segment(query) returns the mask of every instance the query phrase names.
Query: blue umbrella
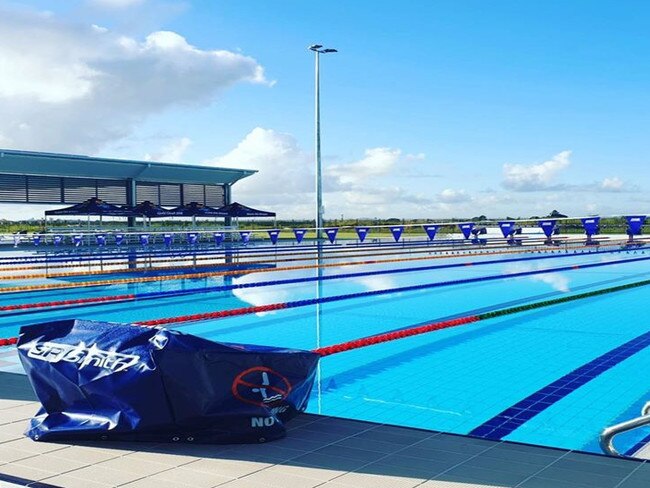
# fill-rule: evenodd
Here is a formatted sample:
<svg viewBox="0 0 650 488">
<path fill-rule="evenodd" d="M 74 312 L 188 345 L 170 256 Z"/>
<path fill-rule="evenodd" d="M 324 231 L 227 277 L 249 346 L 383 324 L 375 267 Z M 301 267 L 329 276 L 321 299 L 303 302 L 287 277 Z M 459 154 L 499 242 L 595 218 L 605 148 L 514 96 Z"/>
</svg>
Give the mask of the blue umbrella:
<svg viewBox="0 0 650 488">
<path fill-rule="evenodd" d="M 226 212 L 228 217 L 275 217 L 277 213 L 273 212 L 260 210 L 249 207 L 244 205 L 237 202 L 232 203 L 219 208 L 218 210 Z"/>
<path fill-rule="evenodd" d="M 45 217 L 52 215 L 57 216 L 84 215 L 88 216 L 88 226 L 90 226 L 90 215 L 99 215 L 101 224 L 102 216 L 110 216 L 127 217 L 133 215 L 130 209 L 116 205 L 108 203 L 99 198 L 93 197 L 81 203 L 70 206 L 65 208 L 45 211 Z"/>
<path fill-rule="evenodd" d="M 195 217 L 199 216 L 210 217 L 227 217 L 229 216 L 228 212 L 222 209 L 216 209 L 212 207 L 196 202 L 191 202 L 189 203 L 170 210 L 174 212 L 179 212 L 179 216 L 188 216 Z"/>
<path fill-rule="evenodd" d="M 179 216 L 192 217 L 192 225 L 196 226 L 196 217 L 228 217 L 228 213 L 224 211 L 196 202 L 191 202 L 173 209 L 170 211 L 179 212 Z"/>
<path fill-rule="evenodd" d="M 165 217 L 175 216 L 179 216 L 182 214 L 175 209 L 170 210 L 162 207 L 148 200 L 146 200 L 131 208 L 130 209 L 131 215 L 138 215 L 146 217 L 150 219 L 152 218 Z"/>
<path fill-rule="evenodd" d="M 77 204 L 61 209 L 49 210 L 45 212 L 45 216 L 54 215 L 91 215 L 124 216 L 130 216 L 134 214 L 129 209 L 105 202 L 98 198 L 93 197 L 81 203 Z"/>
</svg>

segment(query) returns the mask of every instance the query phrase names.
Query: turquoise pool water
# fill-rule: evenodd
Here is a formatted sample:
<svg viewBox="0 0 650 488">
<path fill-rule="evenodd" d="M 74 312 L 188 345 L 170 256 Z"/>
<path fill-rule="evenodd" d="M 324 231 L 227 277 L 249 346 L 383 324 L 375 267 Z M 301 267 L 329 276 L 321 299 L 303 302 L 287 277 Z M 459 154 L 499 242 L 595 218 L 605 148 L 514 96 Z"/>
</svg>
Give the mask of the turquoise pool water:
<svg viewBox="0 0 650 488">
<path fill-rule="evenodd" d="M 642 287 L 481 322 L 326 357 L 322 362 L 309 407 L 310 412 L 464 434 L 483 435 L 502 413 L 548 391 L 549 385 L 595 361 L 594 372 L 587 381 L 569 382 L 567 387 L 549 397 L 540 412 L 525 415 L 508 429 L 498 429 L 485 437 L 598 452 L 597 436 L 604 427 L 637 415 L 650 392 L 650 379 L 645 371 L 650 363 L 650 350 L 642 339 L 650 330 L 646 314 L 650 287 Z M 375 290 L 390 289 L 410 285 L 541 270 L 547 273 L 346 300 L 267 313 L 182 324 L 179 329 L 218 341 L 250 343 L 310 349 L 409 326 L 628 283 L 650 278 L 650 260 L 557 272 L 553 268 L 644 257 L 641 250 L 599 254 L 562 254 L 558 251 L 555 258 L 384 274 L 343 279 L 246 288 L 142 301 L 12 315 L 0 315 L 0 337 L 15 336 L 21 325 L 71 317 L 127 322 Z M 76 289 L 0 294 L 0 305 L 216 286 L 319 276 L 316 269 L 254 272 L 233 277 L 189 278 Z M 322 268 L 321 276 L 380 270 L 394 270 L 459 262 L 481 262 L 501 259 L 505 256 L 438 256 L 435 260 Z M 89 278 L 68 278 L 1 281 L 1 287 L 29 284 L 78 282 Z M 647 436 L 650 431 L 639 430 L 616 439 L 620 451 L 626 451 Z M 606 354 L 629 341 L 640 344 L 612 363 Z M 540 257 L 550 255 L 534 253 L 517 257 Z M 108 275 L 118 280 L 132 275 Z M 292 265 L 278 262 L 275 267 Z"/>
</svg>

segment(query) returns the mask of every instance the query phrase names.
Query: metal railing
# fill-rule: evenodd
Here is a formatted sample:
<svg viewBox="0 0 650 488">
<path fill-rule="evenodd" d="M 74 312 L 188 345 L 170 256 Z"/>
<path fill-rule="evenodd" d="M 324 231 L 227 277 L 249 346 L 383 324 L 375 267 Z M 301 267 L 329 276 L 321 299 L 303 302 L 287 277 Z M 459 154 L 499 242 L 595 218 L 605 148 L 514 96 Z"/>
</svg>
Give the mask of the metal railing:
<svg viewBox="0 0 650 488">
<path fill-rule="evenodd" d="M 615 449 L 613 443 L 614 437 L 619 434 L 640 428 L 646 426 L 650 426 L 650 400 L 643 407 L 641 411 L 641 416 L 632 419 L 606 428 L 602 432 L 599 440 L 601 449 L 607 454 L 614 456 L 625 457 Z"/>
</svg>

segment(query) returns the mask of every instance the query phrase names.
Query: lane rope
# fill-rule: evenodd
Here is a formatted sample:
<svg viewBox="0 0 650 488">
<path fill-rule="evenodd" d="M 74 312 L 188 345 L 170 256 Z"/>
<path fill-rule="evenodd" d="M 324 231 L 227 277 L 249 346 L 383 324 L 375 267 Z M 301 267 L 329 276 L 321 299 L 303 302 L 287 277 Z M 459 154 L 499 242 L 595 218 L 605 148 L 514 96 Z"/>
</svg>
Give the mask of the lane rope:
<svg viewBox="0 0 650 488">
<path fill-rule="evenodd" d="M 7 287 L 0 287 L 0 295 L 5 294 L 18 293 L 27 291 L 31 292 L 67 289 L 84 288 L 120 284 L 147 283 L 157 281 L 167 281 L 183 279 L 195 279 L 222 276 L 231 276 L 267 272 L 276 272 L 337 267 L 360 265 L 369 265 L 412 261 L 428 259 L 442 259 L 450 257 L 442 254 L 442 256 L 431 256 L 377 260 L 355 261 L 340 263 L 329 263 L 269 268 L 238 269 L 226 271 L 205 272 L 158 276 L 151 276 L 89 281 L 70 283 L 38 284 Z M 585 254 L 598 254 L 616 252 L 620 250 L 606 250 L 602 251 L 592 251 Z M 553 256 L 573 256 L 565 253 Z M 522 253 L 526 251 L 513 251 L 509 253 Z M 456 255 L 461 258 L 466 255 Z M 476 253 L 471 256 L 481 255 Z"/>
<path fill-rule="evenodd" d="M 138 248 L 131 248 L 127 251 L 123 248 L 108 249 L 100 247 L 96 248 L 99 252 L 92 250 L 69 253 L 62 252 L 58 254 L 41 256 L 16 256 L 0 257 L 0 266 L 14 263 L 43 262 L 56 260 L 67 261 L 77 260 L 85 258 L 96 259 L 106 259 L 134 254 L 153 257 L 167 255 L 172 256 L 179 253 L 213 253 L 234 252 L 251 254 L 267 252 L 275 254 L 317 249 L 319 244 L 298 244 L 291 245 L 277 245 L 247 246 L 247 245 L 217 248 L 205 246 L 154 249 Z M 412 245 L 433 247 L 438 246 L 477 246 L 468 239 L 448 239 L 432 240 L 420 239 L 396 242 L 391 241 L 369 242 L 361 242 L 342 244 L 346 239 L 332 243 L 326 241 L 321 244 L 322 249 L 331 251 L 351 249 L 365 249 L 393 247 L 407 247 Z M 524 236 L 521 240 L 526 243 L 543 242 L 547 239 L 542 236 Z M 504 246 L 507 238 L 497 237 L 487 239 L 487 245 L 498 244 Z M 585 238 L 571 238 L 561 237 L 566 240 L 585 240 Z"/>
<path fill-rule="evenodd" d="M 361 298 L 436 288 L 441 287 L 504 279 L 510 279 L 527 276 L 582 269 L 587 269 L 619 264 L 650 260 L 649 256 L 622 260 L 574 265 L 504 274 L 469 278 L 391 288 L 317 298 L 285 302 L 259 306 L 254 306 L 213 312 L 209 312 L 137 322 L 139 325 L 156 326 L 198 321 L 264 312 L 276 310 L 303 307 L 317 304 L 328 303 L 357 298 Z"/>
<path fill-rule="evenodd" d="M 443 321 L 392 331 L 319 348 L 312 350 L 322 356 L 326 356 L 342 352 L 349 351 L 390 341 L 454 327 L 537 309 L 617 292 L 650 285 L 650 280 L 643 280 L 633 283 L 605 288 L 599 290 L 541 301 L 519 306 L 506 308 L 474 315 Z"/>
<path fill-rule="evenodd" d="M 273 261 L 288 261 L 294 259 L 302 260 L 315 259 L 319 257 L 317 251 L 304 252 L 299 251 L 291 253 L 268 253 L 252 255 L 241 253 L 216 253 L 212 256 L 210 253 L 194 255 L 179 255 L 172 258 L 145 258 L 139 259 L 120 258 L 120 261 L 126 260 L 126 264 L 160 264 L 172 262 L 177 262 L 180 258 L 189 261 L 203 261 L 230 258 L 236 260 L 259 258 L 273 258 Z M 476 249 L 476 245 L 471 248 L 462 247 L 407 246 L 398 248 L 382 248 L 374 250 L 369 249 L 370 252 L 361 252 L 357 249 L 323 250 L 321 256 L 325 259 L 333 259 L 341 255 L 347 257 L 381 255 L 402 254 L 406 252 L 412 253 L 433 252 L 446 252 L 459 250 Z M 41 266 L 13 266 L 9 268 L 0 268 L 0 272 L 34 270 L 102 266 L 119 266 L 124 263 L 106 263 L 100 258 L 69 264 L 47 263 Z M 513 246 L 484 246 L 479 249 L 509 249 Z M 291 258 L 277 257 L 286 255 L 301 256 L 300 258 Z M 378 251 L 391 251 L 381 253 Z M 98 262 L 93 264 L 94 260 Z"/>
<path fill-rule="evenodd" d="M 48 260 L 38 261 L 42 266 L 16 266 L 0 268 L 0 272 L 39 269 L 49 269 L 75 267 L 85 267 L 102 265 L 107 266 L 120 265 L 103 262 L 106 261 L 125 260 L 129 263 L 137 263 L 139 258 L 143 263 L 157 263 L 174 262 L 183 257 L 187 260 L 199 261 L 223 258 L 244 259 L 255 257 L 275 257 L 289 254 L 305 256 L 315 256 L 311 259 L 318 258 L 318 251 L 303 252 L 303 248 L 296 247 L 290 252 L 245 252 L 225 250 L 217 250 L 201 252 L 190 251 L 173 254 L 162 253 L 151 256 L 135 256 L 127 254 L 117 255 L 78 257 L 59 259 L 55 257 Z M 420 243 L 396 246 L 391 243 L 369 248 L 349 247 L 332 249 L 328 247 L 323 248 L 321 252 L 322 256 L 339 255 L 353 255 L 347 253 L 361 253 L 357 256 L 375 255 L 380 251 L 390 250 L 391 252 L 385 254 L 402 254 L 406 250 L 418 249 L 418 252 L 439 252 L 460 251 L 477 249 L 476 244 L 469 244 L 446 246 L 439 243 L 434 244 L 422 245 Z M 506 249 L 514 247 L 501 243 L 493 243 L 481 246 L 478 249 Z M 584 240 L 567 240 L 562 245 L 584 245 Z M 543 242 L 536 240 L 529 240 L 526 247 L 532 247 Z M 608 241 L 602 245 L 609 246 L 622 241 Z M 94 260 L 100 262 L 93 265 Z M 70 264 L 69 261 L 79 261 Z"/>
<path fill-rule="evenodd" d="M 100 253 L 84 253 L 60 255 L 42 256 L 10 257 L 0 258 L 0 269 L 5 265 L 39 263 L 45 264 L 58 262 L 124 259 L 134 255 L 139 258 L 173 257 L 183 255 L 214 255 L 229 254 L 242 256 L 260 254 L 264 253 L 268 255 L 285 254 L 308 251 L 317 253 L 318 245 L 296 245 L 294 246 L 284 246 L 278 249 L 267 246 L 203 248 L 144 250 L 123 251 Z M 419 241 L 387 242 L 369 245 L 347 244 L 346 245 L 325 243 L 321 245 L 322 252 L 353 252 L 361 250 L 384 249 L 393 249 L 417 247 L 462 246 L 477 246 L 467 241 L 461 240 Z M 506 246 L 502 239 L 491 241 L 488 245 Z M 541 239 L 526 239 L 525 243 L 542 242 Z"/>
<path fill-rule="evenodd" d="M 518 262 L 533 261 L 576 256 L 571 254 L 532 256 L 522 258 L 510 258 L 475 262 L 451 263 L 439 265 L 418 266 L 409 268 L 385 269 L 352 273 L 341 273 L 332 275 L 295 278 L 226 285 L 180 290 L 173 290 L 134 294 L 125 294 L 109 296 L 83 298 L 31 303 L 16 304 L 0 306 L 0 312 L 20 312 L 39 311 L 44 308 L 81 306 L 111 302 L 136 301 L 161 298 L 175 297 L 193 294 L 228 291 L 236 289 L 293 284 L 320 281 L 382 275 L 456 268 L 470 266 L 477 266 Z M 11 314 L 4 314 L 0 316 L 13 315 Z"/>
<path fill-rule="evenodd" d="M 31 279 L 52 279 L 66 277 L 73 277 L 94 276 L 115 274 L 138 273 L 204 268 L 236 268 L 242 266 L 273 264 L 280 262 L 289 262 L 312 261 L 320 258 L 316 257 L 309 257 L 280 258 L 271 260 L 251 261 L 227 263 L 215 263 L 193 264 L 172 266 L 140 267 L 135 269 L 131 268 L 117 268 L 86 271 L 82 273 L 78 272 L 63 272 L 0 276 L 0 281 L 7 281 Z M 467 255 L 478 256 L 482 255 L 519 254 L 533 252 L 537 250 L 548 250 L 543 248 L 535 248 L 519 249 L 503 248 L 509 250 L 479 251 L 469 254 L 434 256 L 427 256 L 417 259 L 432 259 L 448 257 L 461 257 Z M 343 256 L 347 258 L 368 257 L 398 255 L 402 256 L 403 252 L 387 252 L 385 253 L 376 253 L 349 255 Z M 576 246 L 566 247 L 562 250 L 594 249 L 594 246 Z M 431 254 L 430 250 L 417 250 L 408 254 Z M 339 256 L 321 256 L 322 260 L 340 259 Z M 197 258 L 196 260 L 211 259 L 215 258 Z M 609 245 L 600 247 L 609 247 L 617 244 L 613 243 Z M 399 258 L 406 260 L 410 258 Z"/>
<path fill-rule="evenodd" d="M 588 298 L 650 285 L 650 279 L 573 295 L 566 296 L 498 310 L 402 329 L 382 333 L 312 350 L 322 356 L 326 356 L 386 342 L 490 319 Z M 148 326 L 157 326 L 165 324 L 195 321 L 207 318 L 218 318 L 292 308 L 350 298 L 391 293 L 421 289 L 442 285 L 437 283 L 426 285 L 417 285 L 406 287 L 322 298 L 242 308 L 204 314 L 196 314 L 170 318 L 139 322 L 135 325 Z M 18 337 L 0 339 L 0 346 L 9 346 L 17 343 Z M 538 271 L 515 273 L 505 277 L 516 277 L 541 273 L 549 270 L 538 270 Z M 612 263 L 594 263 L 580 266 L 580 269 L 602 266 Z M 478 281 L 477 277 L 466 280 L 456 280 L 456 284 L 460 281 Z M 650 259 L 645 257 L 625 261 L 637 261 L 643 259 Z M 564 267 L 564 269 L 575 269 L 575 267 Z"/>
</svg>

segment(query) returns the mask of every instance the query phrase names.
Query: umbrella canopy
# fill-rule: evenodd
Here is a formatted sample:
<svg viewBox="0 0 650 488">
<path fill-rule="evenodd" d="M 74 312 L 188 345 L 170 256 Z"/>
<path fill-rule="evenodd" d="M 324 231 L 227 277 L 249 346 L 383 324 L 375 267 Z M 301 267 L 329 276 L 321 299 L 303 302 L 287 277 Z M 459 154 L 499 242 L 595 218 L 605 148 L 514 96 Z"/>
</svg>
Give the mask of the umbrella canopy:
<svg viewBox="0 0 650 488">
<path fill-rule="evenodd" d="M 175 209 L 169 210 L 157 205 L 150 201 L 146 200 L 131 208 L 130 211 L 132 215 L 144 216 L 150 218 L 162 217 L 179 216 L 182 214 Z"/>
<path fill-rule="evenodd" d="M 229 216 L 228 212 L 221 209 L 217 209 L 197 202 L 192 202 L 172 209 L 173 212 L 179 212 L 179 215 L 190 217 L 227 217 Z"/>
<path fill-rule="evenodd" d="M 108 203 L 98 198 L 93 197 L 81 203 L 68 207 L 60 209 L 46 211 L 44 215 L 90 215 L 123 216 L 129 216 L 133 215 L 130 209 Z"/>
<path fill-rule="evenodd" d="M 275 217 L 277 213 L 267 211 L 259 210 L 246 206 L 237 202 L 234 202 L 230 204 L 219 208 L 218 210 L 226 212 L 228 217 Z"/>
</svg>

